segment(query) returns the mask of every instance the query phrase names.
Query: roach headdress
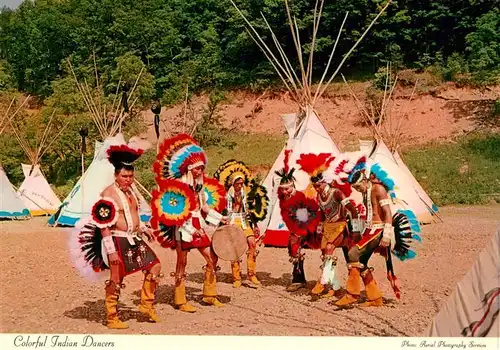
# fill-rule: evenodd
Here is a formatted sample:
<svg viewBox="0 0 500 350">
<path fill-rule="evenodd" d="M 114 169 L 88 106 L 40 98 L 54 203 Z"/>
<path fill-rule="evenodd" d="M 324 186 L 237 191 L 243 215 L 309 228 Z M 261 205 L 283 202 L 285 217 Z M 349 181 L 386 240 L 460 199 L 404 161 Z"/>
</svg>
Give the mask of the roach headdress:
<svg viewBox="0 0 500 350">
<path fill-rule="evenodd" d="M 144 150 L 140 149 L 135 149 L 127 145 L 120 145 L 118 146 L 111 146 L 107 151 L 108 160 L 115 168 L 119 168 L 125 166 L 133 166 L 133 162 L 135 161 L 143 154 Z"/>
<path fill-rule="evenodd" d="M 275 171 L 275 174 L 279 176 L 280 178 L 280 187 L 285 187 L 294 185 L 295 179 L 294 175 L 293 175 L 295 171 L 295 168 L 289 168 L 289 156 L 291 152 L 291 150 L 285 150 L 284 159 L 284 167 L 279 171 Z"/>
</svg>

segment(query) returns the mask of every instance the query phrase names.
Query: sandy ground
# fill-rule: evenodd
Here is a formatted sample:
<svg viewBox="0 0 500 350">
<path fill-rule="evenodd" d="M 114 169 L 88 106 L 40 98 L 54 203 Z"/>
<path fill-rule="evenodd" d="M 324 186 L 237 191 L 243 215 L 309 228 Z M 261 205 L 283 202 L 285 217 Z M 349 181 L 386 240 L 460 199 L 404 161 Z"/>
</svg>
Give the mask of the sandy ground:
<svg viewBox="0 0 500 350">
<path fill-rule="evenodd" d="M 328 299 L 313 301 L 306 291 L 287 294 L 285 288 L 290 279 L 291 266 L 285 249 L 264 247 L 258 258 L 258 276 L 264 286 L 258 290 L 248 288 L 232 289 L 229 263 L 221 261 L 218 288 L 225 307 L 217 308 L 200 305 L 200 298 L 202 287 L 202 258 L 198 252 L 189 253 L 187 296 L 198 309 L 196 314 L 181 313 L 173 308 L 173 278 L 166 277 L 157 294 L 157 309 L 164 322 L 157 324 L 137 322 L 137 310 L 142 274 L 130 275 L 125 281 L 127 286 L 122 295 L 120 307 L 121 317 L 129 323 L 130 329 L 122 331 L 110 331 L 103 325 L 105 317 L 103 281 L 91 284 L 82 279 L 71 265 L 67 253 L 67 230 L 44 227 L 45 218 L 21 222 L 0 222 L 0 275 L 1 294 L 0 302 L 0 332 L 45 333 L 104 333 L 159 334 L 260 335 L 393 336 L 418 336 L 429 326 L 433 317 L 484 247 L 500 222 L 500 206 L 443 208 L 441 213 L 444 223 L 423 226 L 424 241 L 420 248 L 418 258 L 409 262 L 396 262 L 396 272 L 402 287 L 402 300 L 396 300 L 386 279 L 383 260 L 378 256 L 372 258 L 376 276 L 386 297 L 385 306 L 378 308 L 343 310 L 338 312 Z M 306 275 L 312 286 L 319 275 L 320 255 L 318 251 L 306 251 Z M 175 254 L 154 244 L 154 248 L 159 254 L 167 276 L 175 267 Z M 343 282 L 346 276 L 345 265 L 341 264 L 339 269 Z"/>
</svg>

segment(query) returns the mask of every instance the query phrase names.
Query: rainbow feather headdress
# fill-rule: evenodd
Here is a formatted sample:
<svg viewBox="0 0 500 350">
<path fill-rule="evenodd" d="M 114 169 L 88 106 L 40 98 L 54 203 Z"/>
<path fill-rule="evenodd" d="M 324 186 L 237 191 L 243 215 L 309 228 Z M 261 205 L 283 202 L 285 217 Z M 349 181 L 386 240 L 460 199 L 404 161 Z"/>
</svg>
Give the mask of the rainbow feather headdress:
<svg viewBox="0 0 500 350">
<path fill-rule="evenodd" d="M 206 166 L 207 162 L 207 158 L 205 152 L 193 138 L 186 134 L 180 134 L 164 140 L 160 146 L 156 160 L 153 166 L 157 181 L 168 179 L 179 179 L 188 173 L 188 171 L 199 166 Z"/>
</svg>

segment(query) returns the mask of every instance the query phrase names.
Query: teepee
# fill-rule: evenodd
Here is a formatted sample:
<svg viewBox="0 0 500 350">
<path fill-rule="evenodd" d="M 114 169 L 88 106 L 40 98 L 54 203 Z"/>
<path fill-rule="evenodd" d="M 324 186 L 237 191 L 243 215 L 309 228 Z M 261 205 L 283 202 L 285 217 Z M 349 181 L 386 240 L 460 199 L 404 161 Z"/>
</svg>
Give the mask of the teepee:
<svg viewBox="0 0 500 350">
<path fill-rule="evenodd" d="M 17 194 L 13 186 L 5 173 L 3 168 L 0 163 L 0 219 L 25 219 L 30 217 L 30 212 L 21 199 Z"/>
<path fill-rule="evenodd" d="M 57 139 L 65 129 L 68 123 L 59 128 L 57 134 L 53 125 L 53 119 L 55 114 L 54 110 L 45 128 L 37 130 L 43 130 L 42 135 L 38 134 L 34 141 L 35 145 L 33 147 L 30 143 L 12 123 L 11 126 L 15 136 L 30 162 L 30 164 L 21 164 L 25 178 L 17 192 L 27 208 L 29 209 L 32 216 L 52 215 L 56 212 L 61 202 L 49 184 L 42 172 L 40 166 L 40 161 L 45 153 Z"/>
<path fill-rule="evenodd" d="M 142 72 L 138 76 L 134 86 L 128 97 L 124 97 L 121 103 L 117 100 L 119 93 L 117 89 L 110 111 L 103 101 L 102 90 L 97 79 L 97 99 L 93 97 L 94 93 L 89 89 L 88 83 L 80 84 L 68 59 L 75 82 L 82 97 L 102 138 L 103 142 L 95 141 L 94 157 L 89 167 L 84 171 L 82 176 L 69 194 L 64 200 L 58 211 L 48 221 L 49 225 L 55 225 L 74 226 L 81 219 L 89 215 L 93 204 L 98 200 L 102 191 L 114 182 L 114 169 L 107 159 L 107 151 L 109 146 L 127 144 L 121 131 L 121 126 L 127 115 L 128 109 L 133 107 L 137 98 L 128 107 Z M 151 208 L 137 187 L 142 187 L 137 180 L 132 187 L 138 198 L 140 210 L 139 214 L 142 221 L 147 222 L 151 216 Z M 122 84 L 120 79 L 118 87 Z M 96 78 L 98 77 L 96 70 Z"/>
<path fill-rule="evenodd" d="M 471 268 L 457 284 L 453 292 L 434 318 L 425 332 L 424 337 L 440 337 L 444 338 L 455 337 L 496 337 L 500 337 L 500 260 L 500 226 L 496 232 L 480 254 Z"/>
<path fill-rule="evenodd" d="M 371 103 L 368 109 L 363 106 L 343 77 L 344 81 L 349 89 L 361 114 L 369 126 L 373 136 L 374 141 L 366 140 L 360 141 L 360 151 L 369 158 L 370 162 L 379 163 L 395 182 L 396 186 L 396 196 L 400 200 L 399 205 L 393 205 L 392 211 L 402 207 L 411 209 L 423 225 L 435 222 L 438 217 L 438 208 L 423 188 L 415 178 L 402 159 L 398 151 L 402 136 L 402 121 L 405 117 L 405 113 L 393 113 L 394 105 L 394 93 L 397 82 L 397 75 L 392 83 L 388 64 L 386 72 L 386 83 L 379 111 Z M 416 86 L 415 86 L 409 101 L 412 99 Z"/>
<path fill-rule="evenodd" d="M 284 0 L 290 28 L 301 72 L 296 72 L 294 68 L 265 17 L 263 18 L 275 46 L 275 51 L 272 51 L 235 3 L 231 0 L 231 2 L 248 26 L 247 32 L 264 53 L 289 92 L 291 97 L 298 106 L 298 113 L 281 116 L 288 134 L 288 141 L 269 172 L 263 183 L 270 195 L 270 207 L 266 219 L 259 224 L 260 231 L 266 232 L 264 244 L 282 247 L 286 246 L 289 233 L 281 218 L 277 193 L 277 185 L 279 181 L 274 172 L 282 168 L 285 150 L 291 150 L 289 164 L 297 169 L 295 174 L 297 188 L 304 191 L 309 195 L 314 195 L 314 191 L 306 174 L 298 170 L 296 162 L 301 153 L 312 153 L 329 152 L 336 155 L 341 152 L 332 140 L 315 110 L 316 103 L 336 76 L 345 62 L 389 5 L 392 0 L 388 1 L 350 50 L 346 53 L 336 69 L 327 80 L 329 69 L 341 34 L 347 19 L 347 13 L 340 28 L 327 65 L 319 83 L 314 90 L 312 85 L 314 52 L 316 47 L 316 39 L 325 0 L 317 0 L 314 10 L 311 48 L 306 65 L 303 56 L 303 50 L 296 18 L 292 16 L 288 2 Z"/>
<path fill-rule="evenodd" d="M 16 192 L 15 188 L 9 180 L 5 172 L 1 163 L 0 164 L 0 219 L 26 219 L 30 217 L 30 212 Z M 13 98 L 6 112 L 0 121 L 0 135 L 2 134 L 15 116 L 28 100 L 29 96 L 28 96 L 12 116 L 8 116 L 10 110 L 16 98 Z"/>
</svg>

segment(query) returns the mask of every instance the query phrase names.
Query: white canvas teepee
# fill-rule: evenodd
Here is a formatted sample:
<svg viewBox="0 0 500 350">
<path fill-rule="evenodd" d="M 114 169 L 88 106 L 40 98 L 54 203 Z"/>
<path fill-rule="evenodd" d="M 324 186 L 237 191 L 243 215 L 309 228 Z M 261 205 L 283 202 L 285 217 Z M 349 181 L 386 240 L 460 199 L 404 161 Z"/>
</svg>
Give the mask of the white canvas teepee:
<svg viewBox="0 0 500 350">
<path fill-rule="evenodd" d="M 0 163 L 0 218 L 5 219 L 26 219 L 30 217 L 30 212 L 17 193 Z M 2 135 L 6 128 L 10 125 L 12 126 L 12 120 L 26 103 L 29 98 L 29 94 L 23 102 L 12 115 L 9 116 L 10 110 L 16 99 L 15 96 L 11 101 L 7 110 L 0 121 L 0 135 Z"/>
<path fill-rule="evenodd" d="M 370 141 L 366 140 L 360 141 L 360 150 L 362 154 L 367 156 L 372 163 L 379 163 L 382 167 L 396 183 L 397 188 L 396 193 L 397 197 L 402 201 L 401 205 L 413 211 L 421 223 L 428 224 L 437 221 L 438 208 L 416 179 L 403 161 L 398 151 L 399 143 L 403 136 L 402 129 L 402 121 L 405 116 L 405 113 L 392 113 L 394 101 L 394 93 L 397 83 L 397 76 L 391 81 L 390 67 L 388 64 L 386 74 L 386 84 L 381 105 L 380 110 L 376 111 L 372 103 L 368 109 L 364 107 L 351 89 L 344 77 L 344 80 L 350 91 L 361 114 L 369 126 L 375 141 Z M 410 98 L 414 97 L 415 87 Z M 355 191 L 354 196 L 361 198 Z M 388 147 L 386 142 L 390 142 Z"/>
<path fill-rule="evenodd" d="M 45 153 L 58 138 L 65 129 L 69 122 L 61 127 L 53 125 L 55 110 L 54 110 L 45 128 L 41 129 L 37 123 L 38 130 L 43 132 L 40 136 L 39 132 L 31 143 L 26 136 L 21 134 L 20 129 L 11 123 L 12 130 L 18 141 L 25 153 L 31 164 L 21 164 L 25 178 L 23 182 L 18 190 L 18 194 L 29 209 L 32 216 L 52 215 L 56 212 L 61 202 L 49 184 L 42 172 L 40 166 L 40 161 Z M 58 130 L 57 134 L 54 130 Z"/>
<path fill-rule="evenodd" d="M 335 155 L 340 153 L 338 148 L 331 138 L 315 112 L 310 109 L 300 124 L 296 125 L 297 121 L 297 114 L 291 114 L 282 116 L 283 121 L 287 130 L 289 137 L 285 146 L 277 158 L 271 169 L 264 180 L 263 185 L 269 193 L 270 203 L 268 214 L 265 220 L 259 224 L 259 228 L 267 233 L 263 244 L 282 247 L 287 245 L 289 232 L 281 217 L 277 194 L 277 190 L 280 179 L 274 172 L 283 168 L 285 150 L 291 150 L 289 161 L 290 168 L 295 168 L 296 186 L 298 190 L 303 191 L 310 196 L 315 196 L 315 192 L 311 185 L 308 175 L 303 172 L 297 171 L 299 167 L 296 162 L 301 153 L 313 153 L 318 151 L 330 153 Z"/>
<path fill-rule="evenodd" d="M 23 201 L 27 208 L 29 209 L 32 216 L 51 215 L 55 213 L 61 204 L 61 202 L 47 181 L 41 170 L 39 165 L 33 165 L 22 164 L 22 167 L 25 179 L 19 188 L 17 193 Z"/>
<path fill-rule="evenodd" d="M 49 224 L 53 225 L 74 226 L 78 220 L 89 215 L 93 204 L 98 200 L 102 191 L 108 186 L 114 183 L 114 168 L 107 158 L 106 153 L 110 146 L 126 144 L 125 139 L 121 133 L 113 137 L 107 137 L 103 143 L 96 141 L 93 161 L 79 180 L 70 193 L 64 200 L 62 205 L 59 211 L 49 219 Z M 149 205 L 134 185 L 133 189 L 138 196 L 140 203 L 140 216 L 142 221 L 149 221 L 151 214 L 151 209 Z"/>
<path fill-rule="evenodd" d="M 0 163 L 0 219 L 25 219 L 30 217 L 30 212 L 23 202 L 16 193 L 15 189 L 9 180 L 3 168 Z"/>
<path fill-rule="evenodd" d="M 484 249 L 479 255 L 473 266 L 458 284 L 453 292 L 437 314 L 423 336 L 428 337 L 500 337 L 500 237 L 500 226 Z"/>
<path fill-rule="evenodd" d="M 287 0 L 284 0 L 290 29 L 300 68 L 298 74 L 286 54 L 265 17 L 264 21 L 275 46 L 275 51 L 271 50 L 251 23 L 233 1 L 231 2 L 248 26 L 247 32 L 264 53 L 287 88 L 292 98 L 299 108 L 299 112 L 283 117 L 286 129 L 289 135 L 288 141 L 263 183 L 270 195 L 270 207 L 266 218 L 259 226 L 262 232 L 266 232 L 264 243 L 269 245 L 286 246 L 289 233 L 281 218 L 277 196 L 277 187 L 275 171 L 284 167 L 283 161 L 285 149 L 291 150 L 289 168 L 296 167 L 295 173 L 297 188 L 313 195 L 314 191 L 310 186 L 309 177 L 298 169 L 296 162 L 301 153 L 318 153 L 329 152 L 337 156 L 340 152 L 321 123 L 314 107 L 316 103 L 336 76 L 347 59 L 366 35 L 374 24 L 390 4 L 391 0 L 387 2 L 353 46 L 345 55 L 328 80 L 327 77 L 335 50 L 347 18 L 347 13 L 340 28 L 327 65 L 318 85 L 314 90 L 312 86 L 313 70 L 313 58 L 316 46 L 316 38 L 325 0 L 317 0 L 314 10 L 312 37 L 311 43 L 304 42 L 299 36 L 299 30 L 296 19 L 292 14 Z M 304 48 L 302 43 L 311 47 L 307 58 L 302 57 Z"/>
</svg>

